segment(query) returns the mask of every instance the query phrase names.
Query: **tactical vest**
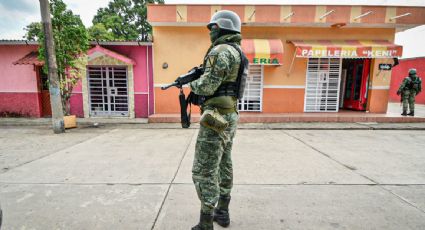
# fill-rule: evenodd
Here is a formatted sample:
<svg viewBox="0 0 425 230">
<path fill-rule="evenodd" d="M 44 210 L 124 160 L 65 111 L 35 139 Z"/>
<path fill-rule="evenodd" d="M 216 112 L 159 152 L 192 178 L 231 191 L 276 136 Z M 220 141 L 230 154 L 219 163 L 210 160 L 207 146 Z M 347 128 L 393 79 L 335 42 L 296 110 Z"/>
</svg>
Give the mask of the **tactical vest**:
<svg viewBox="0 0 425 230">
<path fill-rule="evenodd" d="M 225 43 L 219 45 L 224 45 L 224 44 L 232 46 L 239 54 L 240 59 L 240 63 L 237 68 L 232 68 L 232 72 L 228 73 L 222 83 L 214 93 L 213 95 L 209 96 L 195 95 L 197 94 L 192 93 L 188 96 L 188 100 L 193 104 L 198 105 L 202 105 L 206 102 L 212 99 L 223 96 L 230 96 L 239 99 L 243 97 L 243 93 L 245 88 L 248 71 L 248 64 L 249 66 L 248 60 L 241 50 L 236 44 L 232 43 Z M 204 67 L 208 57 L 207 55 L 204 61 Z M 210 101 L 212 105 L 215 102 Z"/>
<path fill-rule="evenodd" d="M 418 91 L 420 87 L 421 81 L 419 77 L 416 77 L 412 79 L 409 77 L 407 77 L 407 81 L 408 81 L 406 85 L 406 89 L 409 90 L 413 90 Z"/>
</svg>

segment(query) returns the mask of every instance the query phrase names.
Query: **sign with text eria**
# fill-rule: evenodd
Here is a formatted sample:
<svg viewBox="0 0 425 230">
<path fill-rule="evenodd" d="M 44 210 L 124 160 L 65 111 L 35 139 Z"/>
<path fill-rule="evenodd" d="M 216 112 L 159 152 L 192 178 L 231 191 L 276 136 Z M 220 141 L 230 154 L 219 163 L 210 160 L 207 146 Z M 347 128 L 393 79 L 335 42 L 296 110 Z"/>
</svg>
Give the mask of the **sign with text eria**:
<svg viewBox="0 0 425 230">
<path fill-rule="evenodd" d="M 277 39 L 242 39 L 241 46 L 243 51 L 248 59 L 250 64 L 259 65 L 276 65 L 274 66 L 282 65 L 283 61 L 283 46 L 281 40 Z"/>
</svg>

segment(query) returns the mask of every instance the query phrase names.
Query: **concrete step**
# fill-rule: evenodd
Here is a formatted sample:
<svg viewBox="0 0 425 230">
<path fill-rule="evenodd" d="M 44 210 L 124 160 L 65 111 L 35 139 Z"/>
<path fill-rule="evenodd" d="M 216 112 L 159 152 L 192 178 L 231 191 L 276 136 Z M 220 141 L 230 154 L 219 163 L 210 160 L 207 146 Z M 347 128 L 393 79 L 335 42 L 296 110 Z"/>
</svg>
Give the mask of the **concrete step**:
<svg viewBox="0 0 425 230">
<path fill-rule="evenodd" d="M 412 123 L 425 122 L 425 117 L 404 117 L 399 115 L 375 114 L 360 112 L 327 113 L 296 113 L 278 114 L 256 113 L 245 113 L 241 112 L 239 123 L 275 123 L 298 122 L 342 122 L 346 123 L 361 122 L 393 123 Z M 155 114 L 148 117 L 148 123 L 180 123 L 180 114 Z M 192 114 L 191 122 L 199 122 L 200 114 Z"/>
</svg>

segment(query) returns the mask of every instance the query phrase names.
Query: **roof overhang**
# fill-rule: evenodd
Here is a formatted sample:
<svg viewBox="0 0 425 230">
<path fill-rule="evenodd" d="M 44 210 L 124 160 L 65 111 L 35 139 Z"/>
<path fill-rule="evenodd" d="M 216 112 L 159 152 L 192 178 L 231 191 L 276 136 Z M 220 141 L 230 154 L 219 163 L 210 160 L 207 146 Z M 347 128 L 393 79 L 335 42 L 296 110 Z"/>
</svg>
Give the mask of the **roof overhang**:
<svg viewBox="0 0 425 230">
<path fill-rule="evenodd" d="M 284 27 L 336 27 L 365 28 L 394 28 L 399 31 L 425 24 L 425 7 L 401 6 L 369 6 L 325 5 L 178 5 L 148 4 L 148 20 L 152 26 L 206 26 L 213 14 L 219 10 L 231 10 L 237 13 L 241 19 L 244 26 L 261 26 Z"/>
<path fill-rule="evenodd" d="M 4 40 L 0 40 L 0 45 L 38 45 L 38 42 L 36 41 L 20 40 L 8 40 L 2 39 Z"/>
<path fill-rule="evenodd" d="M 38 59 L 39 54 L 38 51 L 32 51 L 23 57 L 18 60 L 12 63 L 15 65 L 28 65 L 43 66 L 45 62 Z"/>
</svg>

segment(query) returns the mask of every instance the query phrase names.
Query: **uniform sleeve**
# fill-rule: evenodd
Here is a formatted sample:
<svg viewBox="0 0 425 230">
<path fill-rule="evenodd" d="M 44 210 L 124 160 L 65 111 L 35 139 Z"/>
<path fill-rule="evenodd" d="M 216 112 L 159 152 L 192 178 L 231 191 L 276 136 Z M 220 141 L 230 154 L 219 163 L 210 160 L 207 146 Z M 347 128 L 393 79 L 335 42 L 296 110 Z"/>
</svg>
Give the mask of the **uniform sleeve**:
<svg viewBox="0 0 425 230">
<path fill-rule="evenodd" d="M 399 91 L 402 92 L 406 86 L 408 80 L 406 79 L 408 78 L 404 78 L 401 84 L 400 83 Z"/>
<path fill-rule="evenodd" d="M 226 51 L 218 52 L 212 51 L 208 56 L 205 63 L 204 74 L 198 79 L 190 83 L 191 90 L 196 94 L 200 95 L 207 96 L 213 95 L 218 88 L 221 84 L 226 74 L 230 71 L 231 55 Z"/>
</svg>

